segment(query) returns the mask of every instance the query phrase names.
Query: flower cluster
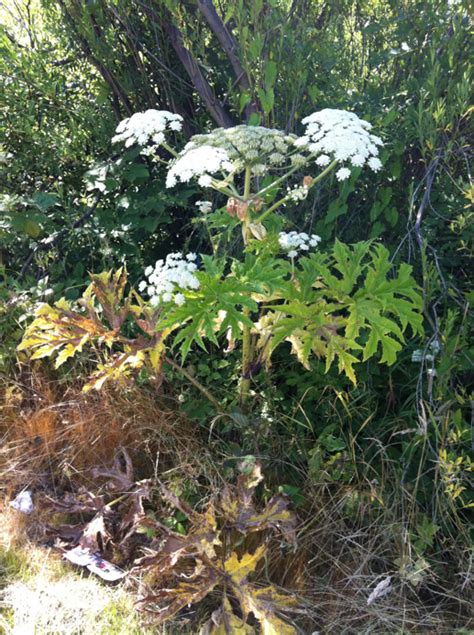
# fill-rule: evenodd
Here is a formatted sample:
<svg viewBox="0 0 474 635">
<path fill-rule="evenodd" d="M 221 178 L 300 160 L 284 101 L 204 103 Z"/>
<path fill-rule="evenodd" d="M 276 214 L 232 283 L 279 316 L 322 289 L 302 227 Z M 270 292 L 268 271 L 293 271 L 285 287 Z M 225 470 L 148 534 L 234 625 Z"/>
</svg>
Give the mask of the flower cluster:
<svg viewBox="0 0 474 635">
<path fill-rule="evenodd" d="M 185 301 L 185 297 L 181 291 L 198 289 L 200 285 L 199 281 L 194 274 L 197 269 L 195 261 L 197 257 L 195 253 L 190 253 L 185 257 L 180 253 L 172 253 L 167 256 L 165 261 L 161 259 L 156 262 L 155 267 L 150 266 L 145 269 L 145 275 L 148 279 L 139 283 L 139 291 L 146 291 L 150 297 L 150 302 L 152 306 L 157 306 L 162 302 L 169 302 L 174 301 L 175 304 L 182 305 Z"/>
<path fill-rule="evenodd" d="M 195 147 L 206 145 L 224 149 L 237 170 L 241 171 L 244 167 L 251 166 L 255 174 L 264 172 L 273 167 L 283 165 L 287 160 L 288 151 L 293 147 L 295 137 L 278 130 L 257 126 L 241 125 L 229 128 L 218 128 L 207 134 L 193 136 L 188 146 Z"/>
<path fill-rule="evenodd" d="M 199 184 L 203 187 L 209 187 L 212 183 L 212 179 L 211 175 L 220 172 L 232 172 L 234 167 L 227 153 L 224 149 L 206 145 L 198 147 L 190 147 L 189 142 L 178 157 L 173 163 L 167 175 L 166 182 L 166 187 L 173 187 L 178 181 L 183 182 L 188 182 L 193 178 L 197 177 Z"/>
<path fill-rule="evenodd" d="M 286 251 L 288 256 L 293 259 L 300 255 L 300 252 L 306 252 L 310 251 L 310 248 L 316 248 L 321 240 L 320 236 L 314 234 L 310 235 L 303 232 L 299 233 L 294 231 L 288 233 L 284 232 L 279 232 L 279 244 L 282 249 Z"/>
<path fill-rule="evenodd" d="M 121 121 L 116 129 L 116 134 L 112 139 L 112 143 L 124 142 L 126 148 L 136 144 L 143 146 L 150 142 L 156 145 L 162 145 L 165 141 L 165 133 L 168 131 L 180 131 L 182 127 L 182 116 L 166 111 L 162 111 L 151 109 L 144 112 L 139 112 L 134 114 L 130 117 Z M 142 154 L 149 154 L 154 148 L 142 148 Z"/>
<path fill-rule="evenodd" d="M 225 129 L 219 128 L 207 134 L 195 135 L 185 147 L 169 170 L 167 180 L 167 188 L 175 185 L 177 181 L 187 182 L 196 176 L 202 186 L 209 186 L 212 182 L 211 175 L 219 172 L 227 175 L 231 173 L 243 171 L 246 167 L 250 167 L 254 175 L 262 175 L 273 168 L 283 166 L 288 160 L 289 151 L 293 149 L 295 137 L 286 134 L 282 131 L 256 126 L 239 125 L 235 127 Z M 292 162 L 305 161 L 303 155 L 295 154 L 292 158 Z"/>
<path fill-rule="evenodd" d="M 295 145 L 317 156 L 316 164 L 322 167 L 328 165 L 333 160 L 340 162 L 346 162 L 355 167 L 360 167 L 367 165 L 374 171 L 378 171 L 382 165 L 378 157 L 378 147 L 384 144 L 378 136 L 370 134 L 371 124 L 361 119 L 353 113 L 334 109 L 324 109 L 305 118 L 302 122 L 306 127 L 305 135 L 295 140 Z M 336 174 L 338 180 L 346 180 L 350 175 L 350 169 L 342 166 Z"/>
<path fill-rule="evenodd" d="M 293 188 L 287 188 L 287 197 L 294 202 L 298 202 L 306 199 L 309 191 L 309 185 L 304 184 Z"/>
</svg>

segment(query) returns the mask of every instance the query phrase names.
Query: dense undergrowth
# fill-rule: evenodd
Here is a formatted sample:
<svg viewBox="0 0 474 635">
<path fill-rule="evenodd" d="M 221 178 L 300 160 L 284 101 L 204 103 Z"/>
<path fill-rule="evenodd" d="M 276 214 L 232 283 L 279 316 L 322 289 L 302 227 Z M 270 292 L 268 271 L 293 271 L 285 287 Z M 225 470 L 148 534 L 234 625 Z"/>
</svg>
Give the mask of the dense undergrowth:
<svg viewBox="0 0 474 635">
<path fill-rule="evenodd" d="M 4 123 L 0 132 L 0 404 L 2 522 L 0 544 L 1 627 L 14 634 L 35 624 L 39 632 L 78 632 L 248 633 L 468 633 L 472 627 L 472 340 L 472 188 L 470 168 L 472 134 L 470 20 L 466 2 L 311 1 L 165 2 L 46 0 L 2 8 L 0 106 Z M 286 185 L 278 192 L 269 176 L 235 177 L 237 199 L 221 188 L 203 190 L 192 180 L 166 188 L 167 147 L 153 153 L 109 143 L 120 120 L 150 108 L 166 109 L 183 117 L 183 129 L 175 135 L 179 149 L 194 134 L 243 123 L 304 135 L 303 117 L 326 108 L 354 111 L 383 137 L 380 172 L 351 166 L 351 173 L 319 179 L 312 163 L 296 172 L 298 192 L 268 216 L 265 212 L 286 195 Z M 382 297 L 364 328 L 384 328 L 374 347 L 368 345 L 370 329 L 350 337 L 352 361 L 330 352 L 311 330 L 315 304 L 327 303 L 321 323 L 334 336 L 355 309 L 371 266 L 392 286 L 404 270 L 412 304 L 406 324 L 399 295 L 390 296 L 390 326 Z M 137 292 L 146 267 L 173 251 L 198 253 L 199 289 L 187 289 L 164 318 L 150 313 L 146 290 Z M 18 347 L 27 330 L 34 351 L 34 316 L 40 302 L 53 304 L 64 297 L 62 304 L 40 315 L 42 334 L 55 331 L 47 319 L 71 326 L 86 313 L 97 330 L 72 350 L 63 345 L 63 365 L 31 359 Z M 111 588 L 61 562 L 59 554 L 83 540 L 129 573 Z M 278 231 L 317 234 L 317 255 L 301 260 L 278 255 Z M 173 330 L 178 315 L 183 325 L 205 319 L 176 342 L 154 332 L 157 322 Z M 34 512 L 24 517 L 8 505 L 25 488 L 33 492 Z M 119 373 L 100 340 L 107 335 L 112 353 L 127 352 L 128 367 Z M 236 318 L 215 330 L 214 313 L 222 307 Z M 362 241 L 361 274 L 348 285 Z M 121 295 L 110 301 L 110 277 L 114 270 Z M 228 259 L 221 269 L 201 254 Z M 102 390 L 81 391 L 92 376 Z M 268 332 L 281 343 L 269 352 Z M 255 324 L 245 336 L 246 314 Z M 77 592 L 78 605 L 64 600 Z"/>
</svg>

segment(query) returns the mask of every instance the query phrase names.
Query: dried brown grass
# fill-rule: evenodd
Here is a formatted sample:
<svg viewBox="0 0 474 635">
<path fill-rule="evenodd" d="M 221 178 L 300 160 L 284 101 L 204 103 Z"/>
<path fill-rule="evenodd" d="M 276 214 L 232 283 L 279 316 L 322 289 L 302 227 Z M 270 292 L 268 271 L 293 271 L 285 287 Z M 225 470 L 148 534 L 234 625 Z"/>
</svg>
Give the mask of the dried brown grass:
<svg viewBox="0 0 474 635">
<path fill-rule="evenodd" d="M 26 381 L 3 386 L 3 402 L 0 406 L 0 433 L 2 440 L 0 451 L 0 470 L 4 494 L 11 496 L 20 488 L 32 486 L 53 491 L 80 485 L 94 485 L 89 476 L 91 468 L 109 466 L 120 448 L 124 448 L 132 458 L 137 479 L 173 471 L 192 478 L 212 470 L 212 464 L 192 425 L 185 418 L 150 391 L 131 385 L 119 387 L 105 387 L 99 392 L 84 394 L 78 386 L 70 385 L 63 387 L 56 382 L 33 372 Z"/>
</svg>

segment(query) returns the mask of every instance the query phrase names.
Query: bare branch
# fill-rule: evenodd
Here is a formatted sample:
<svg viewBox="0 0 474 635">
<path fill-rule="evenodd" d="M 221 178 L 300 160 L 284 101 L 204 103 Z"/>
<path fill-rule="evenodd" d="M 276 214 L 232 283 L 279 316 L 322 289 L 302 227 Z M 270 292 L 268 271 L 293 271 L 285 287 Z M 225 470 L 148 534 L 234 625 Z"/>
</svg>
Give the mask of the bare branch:
<svg viewBox="0 0 474 635">
<path fill-rule="evenodd" d="M 251 83 L 248 75 L 241 63 L 238 54 L 238 47 L 237 42 L 218 14 L 213 4 L 212 0 L 197 0 L 197 4 L 206 21 L 218 40 L 227 56 L 235 74 L 237 83 L 240 87 L 242 91 L 251 92 Z M 257 110 L 255 103 L 251 102 L 246 108 L 246 117 Z"/>
<path fill-rule="evenodd" d="M 173 24 L 171 15 L 165 7 L 161 7 L 161 13 L 160 17 L 146 2 L 140 4 L 149 17 L 160 24 L 168 36 L 171 44 L 190 78 L 194 87 L 200 96 L 210 114 L 219 126 L 224 127 L 230 127 L 236 124 L 232 118 L 219 101 L 210 85 L 203 75 L 196 61 L 189 50 L 185 47 L 181 31 Z"/>
</svg>

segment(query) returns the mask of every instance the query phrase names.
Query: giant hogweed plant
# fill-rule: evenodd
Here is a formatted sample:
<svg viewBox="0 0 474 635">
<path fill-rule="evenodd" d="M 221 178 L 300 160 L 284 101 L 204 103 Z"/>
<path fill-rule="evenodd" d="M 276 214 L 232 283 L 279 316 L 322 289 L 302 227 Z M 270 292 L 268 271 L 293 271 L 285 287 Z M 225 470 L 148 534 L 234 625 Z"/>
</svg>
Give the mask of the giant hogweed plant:
<svg viewBox="0 0 474 635">
<path fill-rule="evenodd" d="M 284 342 L 289 342 L 293 353 L 306 368 L 314 357 L 325 359 L 326 371 L 334 364 L 355 384 L 356 380 L 355 364 L 375 357 L 387 365 L 393 364 L 404 344 L 408 326 L 413 334 L 422 332 L 421 298 L 409 264 L 394 267 L 384 246 L 368 241 L 346 246 L 337 240 L 330 251 L 320 251 L 318 235 L 281 231 L 285 206 L 298 204 L 313 186 L 334 172 L 338 181 L 365 167 L 377 171 L 382 166 L 377 154 L 382 141 L 370 132 L 371 125 L 349 112 L 327 109 L 304 118 L 305 133 L 300 137 L 261 127 L 242 125 L 193 136 L 181 152 L 175 151 L 169 138 L 181 129 L 181 116 L 154 110 L 136 114 L 120 123 L 113 141 L 146 156 L 148 160 L 167 164 L 166 186 L 173 189 L 196 179 L 201 187 L 216 193 L 227 202 L 217 210 L 209 200 L 198 203 L 207 223 L 213 247 L 211 255 L 173 253 L 147 268 L 137 290 L 127 290 L 126 268 L 91 276 L 93 281 L 75 307 L 62 298 L 53 305 L 41 305 L 19 348 L 31 350 L 33 359 L 56 355 L 56 367 L 87 345 L 93 345 L 102 359 L 85 389 L 98 388 L 107 380 L 118 378 L 146 364 L 159 373 L 164 361 L 177 365 L 166 353 L 167 349 L 179 349 L 183 361 L 193 345 L 206 350 L 206 342 L 212 342 L 226 350 L 241 346 L 240 400 L 245 403 L 250 395 L 252 381 L 262 366 L 270 364 L 273 351 Z M 223 255 L 218 241 L 225 231 L 242 230 L 241 256 Z M 132 321 L 139 333 L 130 338 Z"/>
</svg>

